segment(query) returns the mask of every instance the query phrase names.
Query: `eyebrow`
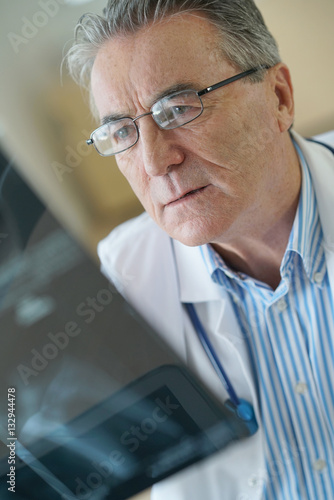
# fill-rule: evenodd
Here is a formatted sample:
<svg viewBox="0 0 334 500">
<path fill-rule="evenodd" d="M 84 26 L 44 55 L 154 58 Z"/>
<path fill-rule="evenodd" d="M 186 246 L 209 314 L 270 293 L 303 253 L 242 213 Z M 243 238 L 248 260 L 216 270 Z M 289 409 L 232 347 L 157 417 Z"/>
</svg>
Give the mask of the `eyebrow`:
<svg viewBox="0 0 334 500">
<path fill-rule="evenodd" d="M 101 120 L 101 125 L 103 125 L 110 122 L 111 121 L 115 121 L 124 118 L 129 117 L 129 115 L 120 114 L 118 113 L 113 113 L 115 114 L 111 114 L 104 116 Z"/>
<path fill-rule="evenodd" d="M 187 90 L 194 90 L 199 85 L 192 82 L 186 82 L 184 83 L 178 83 L 170 86 L 162 91 L 157 93 L 151 98 L 151 102 L 149 108 L 150 108 L 158 101 L 175 93 Z M 112 113 L 105 116 L 101 119 L 101 125 L 117 120 L 132 117 L 128 114 L 116 113 Z"/>
</svg>

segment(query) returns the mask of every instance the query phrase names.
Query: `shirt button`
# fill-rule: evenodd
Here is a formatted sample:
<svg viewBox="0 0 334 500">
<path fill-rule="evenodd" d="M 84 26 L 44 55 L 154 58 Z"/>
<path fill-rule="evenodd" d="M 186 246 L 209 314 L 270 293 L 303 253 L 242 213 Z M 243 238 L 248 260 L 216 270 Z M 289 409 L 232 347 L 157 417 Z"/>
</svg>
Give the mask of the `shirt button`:
<svg viewBox="0 0 334 500">
<path fill-rule="evenodd" d="M 313 464 L 313 469 L 316 471 L 321 472 L 325 469 L 327 465 L 326 461 L 322 459 L 317 459 Z"/>
<path fill-rule="evenodd" d="M 322 282 L 324 276 L 323 273 L 319 272 L 315 272 L 317 273 L 314 273 L 313 278 L 315 282 L 319 284 L 320 283 Z"/>
<path fill-rule="evenodd" d="M 308 387 L 306 383 L 304 382 L 298 382 L 295 386 L 295 392 L 299 394 L 304 394 L 308 391 Z"/>
<path fill-rule="evenodd" d="M 280 299 L 277 303 L 277 306 L 279 311 L 282 312 L 287 309 L 287 303 L 284 298 Z"/>
</svg>

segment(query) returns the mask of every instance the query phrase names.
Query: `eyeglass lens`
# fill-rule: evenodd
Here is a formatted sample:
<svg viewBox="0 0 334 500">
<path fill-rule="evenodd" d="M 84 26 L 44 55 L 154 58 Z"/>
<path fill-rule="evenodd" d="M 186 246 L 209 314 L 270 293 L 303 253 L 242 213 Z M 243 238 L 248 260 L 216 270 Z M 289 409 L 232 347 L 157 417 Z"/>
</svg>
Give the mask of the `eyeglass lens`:
<svg viewBox="0 0 334 500">
<path fill-rule="evenodd" d="M 198 117 L 202 113 L 203 109 L 202 102 L 195 91 L 183 91 L 164 98 L 155 103 L 151 109 L 153 118 L 160 127 L 164 129 L 173 129 L 186 124 Z"/>
<path fill-rule="evenodd" d="M 135 144 L 138 139 L 138 132 L 136 126 L 131 118 L 125 118 L 115 121 L 111 121 L 100 127 L 94 132 L 93 137 L 94 145 L 99 153 L 106 156 L 121 152 Z"/>
</svg>

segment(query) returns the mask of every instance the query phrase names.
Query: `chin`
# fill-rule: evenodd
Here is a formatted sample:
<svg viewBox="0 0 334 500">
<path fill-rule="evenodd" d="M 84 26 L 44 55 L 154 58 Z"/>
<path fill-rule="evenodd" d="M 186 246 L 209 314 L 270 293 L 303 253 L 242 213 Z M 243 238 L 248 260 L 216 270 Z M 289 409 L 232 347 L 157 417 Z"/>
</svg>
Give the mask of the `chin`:
<svg viewBox="0 0 334 500">
<path fill-rule="evenodd" d="M 200 231 L 198 227 L 196 229 L 191 231 L 188 229 L 187 231 L 183 230 L 176 230 L 172 232 L 171 237 L 176 240 L 187 246 L 194 247 L 203 245 L 209 243 L 215 239 L 213 235 L 207 231 Z"/>
<path fill-rule="evenodd" d="M 194 247 L 210 243 L 221 239 L 223 235 L 228 229 L 230 225 L 230 221 L 225 218 L 212 217 L 205 215 L 193 217 L 182 220 L 176 218 L 163 221 L 160 219 L 160 227 L 172 238 L 187 246 Z"/>
</svg>

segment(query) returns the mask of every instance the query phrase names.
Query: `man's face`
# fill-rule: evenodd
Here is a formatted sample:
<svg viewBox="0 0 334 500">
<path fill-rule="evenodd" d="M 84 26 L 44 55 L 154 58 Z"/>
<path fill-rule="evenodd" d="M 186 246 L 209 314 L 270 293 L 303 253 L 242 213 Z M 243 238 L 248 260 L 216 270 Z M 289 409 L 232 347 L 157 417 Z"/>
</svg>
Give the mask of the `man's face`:
<svg viewBox="0 0 334 500">
<path fill-rule="evenodd" d="M 276 113 L 277 97 L 268 74 L 263 82 L 254 84 L 242 79 L 203 97 L 204 111 L 196 120 L 180 128 L 172 130 L 161 130 L 149 115 L 137 121 L 140 132 L 139 141 L 134 147 L 116 156 L 118 165 L 145 209 L 162 229 L 171 236 L 187 245 L 197 245 L 209 242 L 223 243 L 247 226 L 260 211 L 266 209 L 265 201 L 273 190 L 276 175 L 273 160 L 281 156 L 279 137 L 281 132 Z M 218 47 L 217 29 L 202 17 L 188 14 L 176 16 L 133 35 L 108 41 L 99 51 L 92 71 L 92 92 L 101 119 L 110 115 L 137 116 L 147 112 L 155 101 L 179 85 L 187 84 L 192 89 L 199 90 L 241 72 L 224 58 Z"/>
</svg>

